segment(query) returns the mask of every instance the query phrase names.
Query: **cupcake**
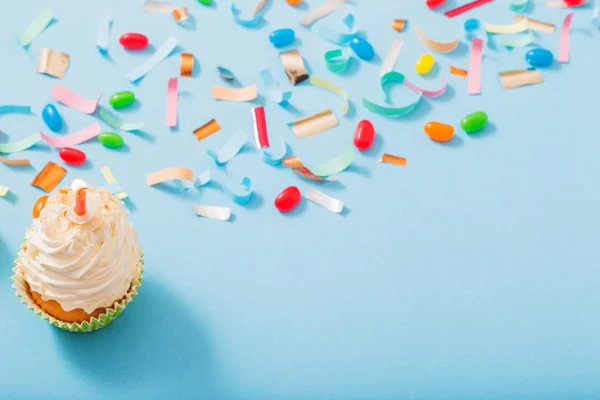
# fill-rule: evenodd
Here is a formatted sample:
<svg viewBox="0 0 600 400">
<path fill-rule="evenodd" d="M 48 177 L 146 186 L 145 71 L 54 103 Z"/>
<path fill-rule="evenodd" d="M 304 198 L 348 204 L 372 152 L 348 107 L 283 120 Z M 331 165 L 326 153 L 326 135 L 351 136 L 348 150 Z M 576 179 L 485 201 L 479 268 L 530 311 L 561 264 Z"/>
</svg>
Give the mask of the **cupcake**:
<svg viewBox="0 0 600 400">
<path fill-rule="evenodd" d="M 137 290 L 141 285 L 143 260 L 137 234 L 119 200 L 106 190 L 86 185 L 82 180 L 75 180 L 71 189 L 59 189 L 48 198 L 39 213 L 39 200 L 34 209 L 34 221 L 27 230 L 13 270 L 14 287 L 24 303 L 37 314 L 54 325 L 70 331 L 84 332 L 99 329 L 113 321 L 137 294 Z"/>
</svg>

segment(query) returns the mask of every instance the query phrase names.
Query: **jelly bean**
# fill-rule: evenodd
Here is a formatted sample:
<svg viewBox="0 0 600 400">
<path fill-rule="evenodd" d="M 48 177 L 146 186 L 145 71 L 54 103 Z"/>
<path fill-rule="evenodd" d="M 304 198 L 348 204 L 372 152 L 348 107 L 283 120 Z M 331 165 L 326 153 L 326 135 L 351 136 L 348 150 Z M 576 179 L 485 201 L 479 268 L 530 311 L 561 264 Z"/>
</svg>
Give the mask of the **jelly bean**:
<svg viewBox="0 0 600 400">
<path fill-rule="evenodd" d="M 42 117 L 47 126 L 53 131 L 56 132 L 60 130 L 62 126 L 62 118 L 56 108 L 53 104 L 47 104 L 42 111 Z"/>
<path fill-rule="evenodd" d="M 105 133 L 101 133 L 98 137 L 98 139 L 105 147 L 112 148 L 118 148 L 122 146 L 124 142 L 122 137 L 116 133 L 110 132 L 103 132 Z"/>
<path fill-rule="evenodd" d="M 84 163 L 86 159 L 85 153 L 79 150 L 72 148 L 65 147 L 59 150 L 59 156 L 65 163 L 73 165 L 80 165 Z"/>
<path fill-rule="evenodd" d="M 446 0 L 426 0 L 426 5 L 431 9 L 437 8 L 438 7 L 442 5 L 445 1 Z"/>
<path fill-rule="evenodd" d="M 290 44 L 294 41 L 295 37 L 295 33 L 293 29 L 288 28 L 284 29 L 274 30 L 269 36 L 269 41 L 277 48 L 286 46 Z"/>
<path fill-rule="evenodd" d="M 129 91 L 122 91 L 114 94 L 110 97 L 109 102 L 114 109 L 118 109 L 126 107 L 132 104 L 135 100 L 135 96 L 133 92 Z"/>
<path fill-rule="evenodd" d="M 120 44 L 127 50 L 140 50 L 146 48 L 148 44 L 148 39 L 145 35 L 137 33 L 126 33 L 121 36 L 119 40 Z"/>
<path fill-rule="evenodd" d="M 569 7 L 574 7 L 585 4 L 586 2 L 586 0 L 564 0 L 565 5 L 566 5 Z"/>
<path fill-rule="evenodd" d="M 416 72 L 422 75 L 424 75 L 430 72 L 433 67 L 435 63 L 434 57 L 430 54 L 425 54 L 421 56 L 420 56 L 416 63 L 415 68 Z"/>
<path fill-rule="evenodd" d="M 354 139 L 353 139 L 355 147 L 360 150 L 365 150 L 372 146 L 374 140 L 375 132 L 374 128 L 371 122 L 367 120 L 361 120 L 358 124 L 354 134 Z"/>
<path fill-rule="evenodd" d="M 375 53 L 373 48 L 371 44 L 367 41 L 360 37 L 356 36 L 350 41 L 350 46 L 355 53 L 360 58 L 364 60 L 369 60 L 373 58 Z"/>
<path fill-rule="evenodd" d="M 475 112 L 464 117 L 461 122 L 461 126 L 467 133 L 471 133 L 479 131 L 485 127 L 488 121 L 488 117 L 485 112 L 479 111 L 481 112 Z"/>
<path fill-rule="evenodd" d="M 289 186 L 279 193 L 274 202 L 275 207 L 281 212 L 288 212 L 292 210 L 299 203 L 301 199 L 301 194 L 298 188 L 294 186 Z"/>
<path fill-rule="evenodd" d="M 287 3 L 291 5 L 297 5 L 301 3 L 303 1 L 301 0 L 287 0 Z"/>
<path fill-rule="evenodd" d="M 454 133 L 454 128 L 451 126 L 443 123 L 437 122 L 428 122 L 424 127 L 425 132 L 432 140 L 440 142 L 444 142 L 449 141 L 452 137 Z"/>
<path fill-rule="evenodd" d="M 39 217 L 41 212 L 44 208 L 48 199 L 48 195 L 43 195 L 45 196 L 42 196 L 35 202 L 32 210 L 32 214 L 34 219 Z"/>
<path fill-rule="evenodd" d="M 211 2 L 211 0 L 198 0 L 199 3 L 203 5 L 209 5 Z"/>
<path fill-rule="evenodd" d="M 533 67 L 545 67 L 551 65 L 553 62 L 553 54 L 548 50 L 540 48 L 536 48 L 531 50 L 526 53 L 525 58 L 528 63 Z"/>
</svg>

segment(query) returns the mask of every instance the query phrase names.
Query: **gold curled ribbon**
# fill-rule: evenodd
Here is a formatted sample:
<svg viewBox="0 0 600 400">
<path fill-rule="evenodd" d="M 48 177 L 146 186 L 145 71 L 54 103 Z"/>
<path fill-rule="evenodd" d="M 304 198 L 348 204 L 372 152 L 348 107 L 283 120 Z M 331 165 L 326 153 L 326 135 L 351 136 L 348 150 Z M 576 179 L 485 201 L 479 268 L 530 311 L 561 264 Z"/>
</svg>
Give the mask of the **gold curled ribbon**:
<svg viewBox="0 0 600 400">
<path fill-rule="evenodd" d="M 385 163 L 391 163 L 396 165 L 405 166 L 407 162 L 406 158 L 392 155 L 386 153 L 381 156 L 380 161 L 380 162 Z"/>
<path fill-rule="evenodd" d="M 180 56 L 180 76 L 185 77 L 191 77 L 193 72 L 194 66 L 194 58 L 192 54 L 188 53 L 181 53 Z"/>
<path fill-rule="evenodd" d="M 173 10 L 171 13 L 174 18 L 176 22 L 185 21 L 189 19 L 189 14 L 188 16 L 187 8 L 183 7 L 181 7 Z"/>
<path fill-rule="evenodd" d="M 543 79 L 540 73 L 536 70 L 515 70 L 513 71 L 508 71 L 499 73 L 500 78 L 504 89 L 511 89 L 529 85 L 542 83 Z"/>
<path fill-rule="evenodd" d="M 406 20 L 399 19 L 395 19 L 392 25 L 393 29 L 397 31 L 397 32 L 401 32 L 404 28 L 406 23 Z"/>
<path fill-rule="evenodd" d="M 59 51 L 46 48 L 43 48 L 38 62 L 37 73 L 42 73 L 53 76 L 60 79 L 64 78 L 66 72 L 69 64 L 69 56 L 66 54 Z"/>
<path fill-rule="evenodd" d="M 325 179 L 319 176 L 315 175 L 307 168 L 303 164 L 300 159 L 296 156 L 292 156 L 282 160 L 283 165 L 284 165 L 291 169 L 296 173 L 304 178 L 308 180 L 317 181 L 325 181 Z"/>
<path fill-rule="evenodd" d="M 304 64 L 302 57 L 298 50 L 290 50 L 292 51 L 280 52 L 280 59 L 287 75 L 292 85 L 298 84 L 304 81 L 309 78 L 309 76 Z"/>
<path fill-rule="evenodd" d="M 58 184 L 63 178 L 67 171 L 61 166 L 53 162 L 49 162 L 38 174 L 31 183 L 32 186 L 35 186 L 40 188 L 48 193 L 52 191 Z"/>
<path fill-rule="evenodd" d="M 207 137 L 220 130 L 220 126 L 218 122 L 214 119 L 213 119 L 208 122 L 202 126 L 198 128 L 193 132 L 196 137 L 199 141 Z"/>
</svg>

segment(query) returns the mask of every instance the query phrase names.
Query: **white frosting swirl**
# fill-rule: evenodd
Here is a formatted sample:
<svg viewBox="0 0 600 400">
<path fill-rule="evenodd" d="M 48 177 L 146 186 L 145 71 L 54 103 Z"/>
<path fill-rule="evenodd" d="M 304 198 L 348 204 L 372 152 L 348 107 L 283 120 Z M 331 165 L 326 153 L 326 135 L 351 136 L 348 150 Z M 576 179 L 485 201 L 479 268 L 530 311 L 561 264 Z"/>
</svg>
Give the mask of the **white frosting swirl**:
<svg viewBox="0 0 600 400">
<path fill-rule="evenodd" d="M 56 300 L 66 312 L 80 307 L 88 314 L 101 307 L 108 307 L 127 294 L 134 278 L 138 276 L 141 268 L 138 236 L 119 201 L 109 191 L 91 187 L 87 191 L 87 208 L 92 217 L 82 223 L 75 222 L 71 219 L 75 196 L 71 190 L 58 190 L 47 201 L 45 207 L 27 230 L 25 249 L 20 251 L 19 255 L 25 274 L 25 278 L 32 290 L 42 295 L 43 301 Z"/>
</svg>

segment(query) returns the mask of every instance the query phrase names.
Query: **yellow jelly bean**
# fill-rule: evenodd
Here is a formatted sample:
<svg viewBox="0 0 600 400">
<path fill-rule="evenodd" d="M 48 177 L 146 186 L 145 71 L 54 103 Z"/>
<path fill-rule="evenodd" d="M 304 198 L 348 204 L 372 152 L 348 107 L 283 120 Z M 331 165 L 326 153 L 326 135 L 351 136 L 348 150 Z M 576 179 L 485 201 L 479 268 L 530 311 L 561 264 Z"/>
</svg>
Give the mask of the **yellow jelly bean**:
<svg viewBox="0 0 600 400">
<path fill-rule="evenodd" d="M 422 75 L 424 75 L 430 72 L 433 67 L 435 63 L 434 57 L 430 54 L 425 54 L 421 56 L 420 56 L 416 63 L 415 68 L 416 72 Z"/>
</svg>

